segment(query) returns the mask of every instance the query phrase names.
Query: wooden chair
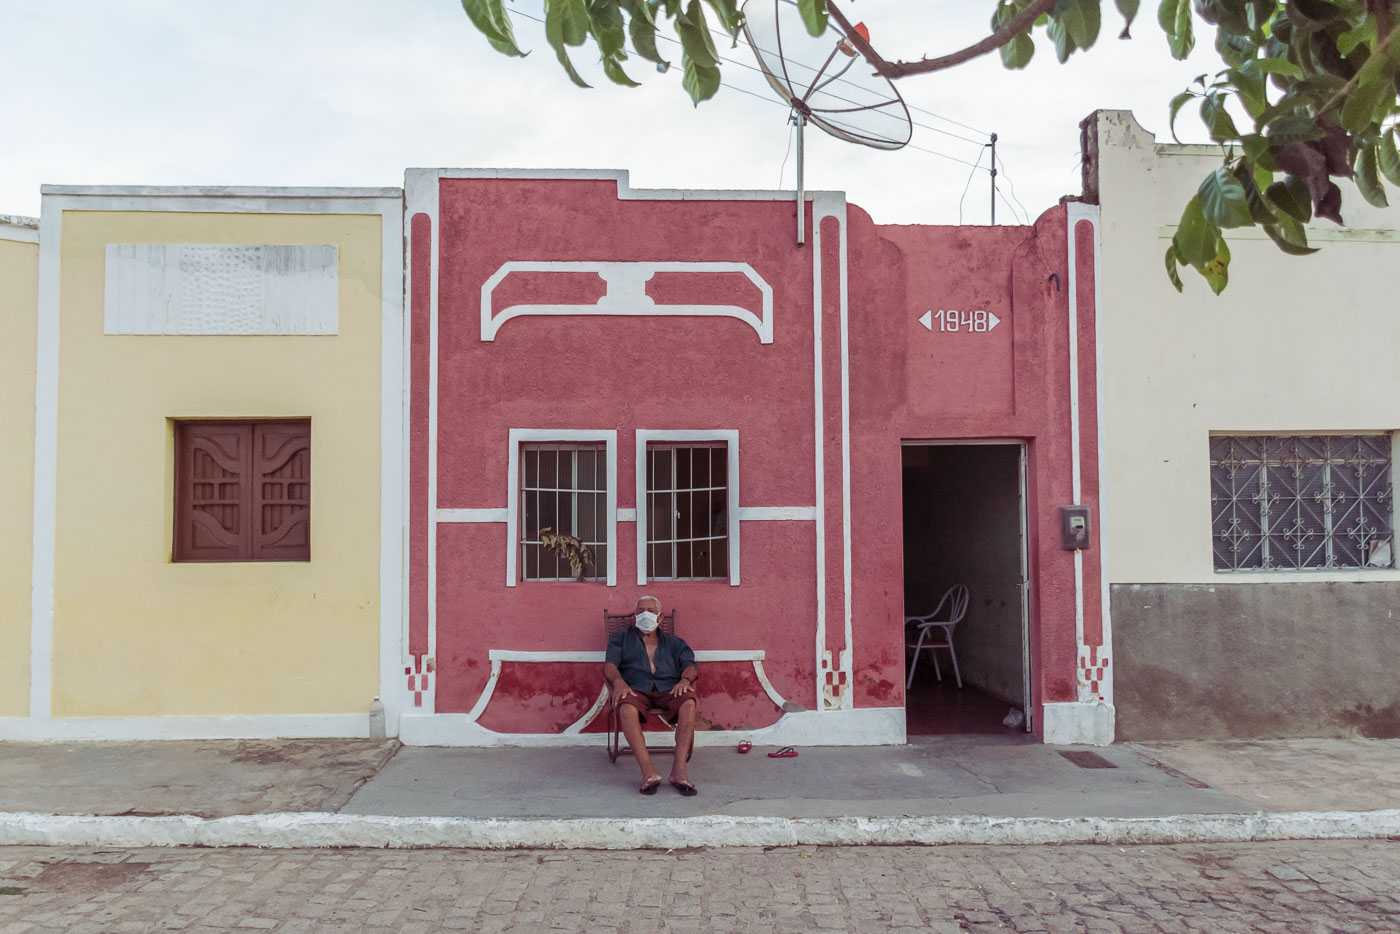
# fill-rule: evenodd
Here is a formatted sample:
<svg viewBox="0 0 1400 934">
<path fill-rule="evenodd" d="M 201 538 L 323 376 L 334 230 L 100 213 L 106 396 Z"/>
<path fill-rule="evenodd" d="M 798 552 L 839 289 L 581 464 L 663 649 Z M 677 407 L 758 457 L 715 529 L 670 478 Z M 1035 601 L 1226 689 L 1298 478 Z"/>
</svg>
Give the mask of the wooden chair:
<svg viewBox="0 0 1400 934">
<path fill-rule="evenodd" d="M 611 762 L 615 763 L 619 756 L 634 754 L 622 737 L 620 718 L 617 711 L 617 702 L 609 685 L 608 688 L 607 715 L 608 754 Z M 635 624 L 635 612 L 611 613 L 604 609 L 605 639 L 609 639 L 618 631 Z M 660 616 L 658 630 L 669 635 L 675 635 L 675 609 Z M 645 712 L 648 717 L 654 716 L 672 730 L 676 727 L 665 718 L 662 708 L 650 707 Z M 676 754 L 676 746 L 653 746 L 648 742 L 648 751 L 652 754 Z M 693 752 L 693 740 L 686 756 L 688 762 Z"/>
</svg>

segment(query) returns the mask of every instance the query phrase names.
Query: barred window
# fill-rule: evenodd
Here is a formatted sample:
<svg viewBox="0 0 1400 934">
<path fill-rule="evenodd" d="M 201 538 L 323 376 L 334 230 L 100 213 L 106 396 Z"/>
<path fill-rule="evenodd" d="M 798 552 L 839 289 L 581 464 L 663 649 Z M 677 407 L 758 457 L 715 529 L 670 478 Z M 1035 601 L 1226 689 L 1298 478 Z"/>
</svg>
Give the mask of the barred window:
<svg viewBox="0 0 1400 934">
<path fill-rule="evenodd" d="M 729 499 L 728 448 L 724 442 L 708 444 L 693 442 L 681 445 L 653 444 L 646 448 L 647 543 L 646 548 L 647 578 L 655 580 L 700 580 L 729 578 Z"/>
<path fill-rule="evenodd" d="M 544 581 L 571 581 L 575 578 L 566 558 L 544 548 L 540 542 L 541 529 L 578 537 L 592 551 L 592 563 L 583 570 L 587 580 L 606 579 L 608 563 L 607 484 L 607 456 L 603 445 L 581 445 L 529 443 L 521 445 L 521 515 L 520 564 L 523 580 Z"/>
<path fill-rule="evenodd" d="M 1215 570 L 1262 570 L 1394 568 L 1391 437 L 1386 434 L 1356 435 L 1268 436 L 1212 436 L 1210 468 Z"/>
</svg>

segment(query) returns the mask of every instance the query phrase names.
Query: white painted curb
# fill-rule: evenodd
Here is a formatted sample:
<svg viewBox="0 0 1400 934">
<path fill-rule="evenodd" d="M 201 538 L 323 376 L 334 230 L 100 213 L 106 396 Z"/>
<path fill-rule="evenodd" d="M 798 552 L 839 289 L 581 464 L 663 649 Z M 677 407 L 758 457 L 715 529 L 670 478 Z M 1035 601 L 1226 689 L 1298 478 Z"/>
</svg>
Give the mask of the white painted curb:
<svg viewBox="0 0 1400 934">
<path fill-rule="evenodd" d="M 918 845 L 1159 844 L 1309 839 L 1362 839 L 1400 837 L 1400 809 L 1360 812 L 1315 812 L 1120 818 L 897 817 L 780 818 L 725 816 L 625 819 L 489 819 L 361 816 L 324 813 L 286 813 L 206 819 L 196 817 L 62 816 L 27 813 L 0 813 L 0 845 L 46 845 L 133 847 L 172 846 L 310 848 L 332 847 L 509 849 L 513 848 L 662 849 L 701 847 L 853 845 Z"/>
</svg>

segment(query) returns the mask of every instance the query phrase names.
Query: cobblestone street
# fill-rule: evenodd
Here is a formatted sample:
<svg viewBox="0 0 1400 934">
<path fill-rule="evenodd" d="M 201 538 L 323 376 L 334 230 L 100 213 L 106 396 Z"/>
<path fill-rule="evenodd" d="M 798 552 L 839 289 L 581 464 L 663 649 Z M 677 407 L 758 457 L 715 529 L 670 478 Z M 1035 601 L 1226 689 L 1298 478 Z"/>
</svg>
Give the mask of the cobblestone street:
<svg viewBox="0 0 1400 934">
<path fill-rule="evenodd" d="M 417 934 L 433 931 L 700 932 L 894 931 L 973 932 L 1283 932 L 1400 932 L 1400 842 L 1293 842 L 1142 847 L 1012 847 L 731 849 L 674 852 L 287 850 L 0 848 L 0 933 L 264 930 L 288 932 L 365 930 Z"/>
</svg>

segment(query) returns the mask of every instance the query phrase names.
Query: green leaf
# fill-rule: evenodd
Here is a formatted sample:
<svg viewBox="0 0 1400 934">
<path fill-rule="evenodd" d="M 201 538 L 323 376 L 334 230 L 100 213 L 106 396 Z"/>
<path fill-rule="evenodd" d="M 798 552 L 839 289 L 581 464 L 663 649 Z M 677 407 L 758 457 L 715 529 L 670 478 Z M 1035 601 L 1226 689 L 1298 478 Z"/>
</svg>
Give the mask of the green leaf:
<svg viewBox="0 0 1400 934">
<path fill-rule="evenodd" d="M 1129 38 L 1128 30 L 1135 18 L 1139 10 L 1140 0 L 1115 0 L 1116 7 L 1124 20 L 1124 28 L 1120 38 Z"/>
<path fill-rule="evenodd" d="M 1225 96 L 1217 92 L 1208 94 L 1202 102 L 1200 111 L 1201 119 L 1208 129 L 1213 140 L 1222 141 L 1239 138 L 1239 132 L 1225 108 Z"/>
<path fill-rule="evenodd" d="M 675 28 L 680 38 L 682 47 L 686 56 L 698 64 L 717 70 L 719 65 L 719 57 L 711 37 L 703 10 L 698 0 L 692 0 L 684 13 L 678 13 L 675 19 Z"/>
<path fill-rule="evenodd" d="M 1183 284 L 1178 271 L 1178 266 L 1181 261 L 1174 243 L 1169 243 L 1165 256 L 1165 264 L 1168 277 L 1178 293 L 1183 292 Z"/>
<path fill-rule="evenodd" d="M 1268 200 L 1286 214 L 1300 223 L 1307 223 L 1312 218 L 1312 201 L 1306 184 L 1301 179 L 1289 178 L 1269 185 L 1265 193 Z"/>
<path fill-rule="evenodd" d="M 823 34 L 827 28 L 828 14 L 826 7 L 826 0 L 797 0 L 797 7 L 809 34 L 815 37 Z"/>
<path fill-rule="evenodd" d="M 1272 147 L 1277 147 L 1293 143 L 1320 139 L 1326 134 L 1318 125 L 1314 117 L 1301 114 L 1288 114 L 1277 118 L 1268 124 L 1267 137 Z"/>
<path fill-rule="evenodd" d="M 625 0 L 625 4 L 631 14 L 628 25 L 628 31 L 632 47 L 640 57 L 657 65 L 663 70 L 668 69 L 671 63 L 660 56 L 656 43 L 656 25 L 650 4 L 645 0 Z"/>
<path fill-rule="evenodd" d="M 1251 59 L 1241 63 L 1238 68 L 1230 70 L 1228 74 L 1234 83 L 1239 97 L 1250 115 L 1256 117 L 1262 113 L 1268 104 L 1265 89 L 1266 76 L 1258 67 L 1256 61 Z"/>
<path fill-rule="evenodd" d="M 1034 43 L 1029 35 L 1024 33 L 1016 36 L 1009 42 L 1002 46 L 999 50 L 1004 66 L 1009 69 L 1020 69 L 1025 67 L 1032 59 L 1035 49 Z"/>
<path fill-rule="evenodd" d="M 1368 129 L 1375 120 L 1381 104 L 1388 99 L 1390 105 L 1394 105 L 1396 93 L 1393 77 L 1381 74 L 1366 82 L 1358 82 L 1357 86 L 1348 94 L 1341 113 L 1341 125 L 1351 133 L 1361 133 Z"/>
<path fill-rule="evenodd" d="M 1197 195 L 1202 213 L 1207 220 L 1222 229 L 1253 225 L 1245 189 L 1240 180 L 1225 167 L 1221 166 L 1205 177 L 1198 189 Z"/>
<path fill-rule="evenodd" d="M 1364 146 L 1358 148 L 1353 167 L 1357 186 L 1365 199 L 1374 206 L 1383 208 L 1389 205 L 1384 189 L 1379 180 L 1377 151 L 1375 146 Z"/>
<path fill-rule="evenodd" d="M 1377 39 L 1377 22 L 1374 16 L 1368 16 L 1356 27 L 1341 34 L 1337 37 L 1336 44 L 1338 52 L 1344 56 L 1350 56 L 1360 45 L 1374 46 Z"/>
<path fill-rule="evenodd" d="M 738 31 L 742 20 L 742 16 L 734 0 L 706 0 L 714 11 L 721 26 L 730 36 L 734 36 Z"/>
<path fill-rule="evenodd" d="M 1059 18 L 1053 18 L 1047 28 L 1047 33 L 1054 42 L 1057 60 L 1063 65 L 1075 49 L 1074 39 L 1065 21 Z"/>
<path fill-rule="evenodd" d="M 1194 37 L 1192 27 L 1191 0 L 1161 0 L 1158 11 L 1159 23 L 1166 33 L 1173 58 L 1180 60 L 1187 59 L 1194 46 Z"/>
<path fill-rule="evenodd" d="M 1089 49 L 1097 39 L 1101 26 L 1101 17 L 1100 0 L 1074 0 L 1064 8 L 1059 18 L 1064 24 L 1075 45 L 1077 49 Z"/>
<path fill-rule="evenodd" d="M 590 31 L 596 40 L 604 62 L 625 57 L 626 33 L 622 11 L 615 0 L 593 0 L 588 10 Z"/>
<path fill-rule="evenodd" d="M 634 81 L 623 71 L 618 60 L 614 58 L 605 58 L 602 63 L 605 75 L 612 81 L 617 84 L 628 87 L 637 87 L 641 85 Z"/>
<path fill-rule="evenodd" d="M 1217 296 L 1228 286 L 1228 269 L 1231 257 L 1228 246 L 1222 236 L 1218 241 L 1218 249 L 1216 255 L 1209 261 L 1201 271 L 1209 286 Z"/>
<path fill-rule="evenodd" d="M 1172 241 L 1180 258 L 1200 271 L 1217 255 L 1220 236 L 1218 228 L 1206 219 L 1198 197 L 1193 197 L 1186 205 Z"/>
<path fill-rule="evenodd" d="M 1384 132 L 1380 139 L 1377 152 L 1379 169 L 1386 179 L 1395 185 L 1400 186 L 1400 158 L 1392 132 Z"/>
<path fill-rule="evenodd" d="M 1266 57 L 1255 60 L 1257 67 L 1266 74 L 1281 75 L 1298 79 L 1303 79 L 1303 71 L 1297 65 L 1285 58 Z"/>
<path fill-rule="evenodd" d="M 508 14 L 505 10 L 502 0 L 461 0 L 464 10 L 472 23 L 487 39 L 493 48 L 504 54 L 517 57 L 524 57 L 525 53 L 519 49 L 514 37 Z"/>
<path fill-rule="evenodd" d="M 1265 187 L 1272 181 L 1272 173 L 1253 165 L 1247 160 L 1241 159 L 1230 171 L 1243 187 L 1251 221 L 1251 226 L 1255 224 L 1276 223 L 1275 213 L 1261 194 L 1261 178 Z"/>
<path fill-rule="evenodd" d="M 1259 165 L 1266 162 L 1272 169 L 1272 159 L 1265 160 L 1269 147 L 1269 142 L 1265 137 L 1259 134 L 1246 134 L 1241 139 L 1241 143 L 1247 158 Z"/>
<path fill-rule="evenodd" d="M 548 0 L 546 15 L 546 37 L 552 46 L 557 48 L 561 45 L 572 46 L 580 46 L 586 41 L 590 31 L 590 20 L 586 0 Z"/>
<path fill-rule="evenodd" d="M 720 73 L 717 67 L 698 62 L 687 54 L 683 56 L 683 73 L 682 84 L 696 106 L 701 102 L 714 96 L 720 85 Z"/>
<path fill-rule="evenodd" d="M 1265 232 L 1285 254 L 1297 256 L 1307 255 L 1318 251 L 1307 246 L 1306 234 L 1302 224 L 1288 215 L 1279 215 L 1279 223 L 1274 225 L 1264 225 Z"/>
<path fill-rule="evenodd" d="M 1169 127 L 1174 140 L 1178 143 L 1181 142 L 1175 133 L 1174 124 L 1181 107 L 1196 95 L 1192 92 L 1188 90 L 1175 95 L 1170 104 L 1170 110 Z"/>
</svg>

